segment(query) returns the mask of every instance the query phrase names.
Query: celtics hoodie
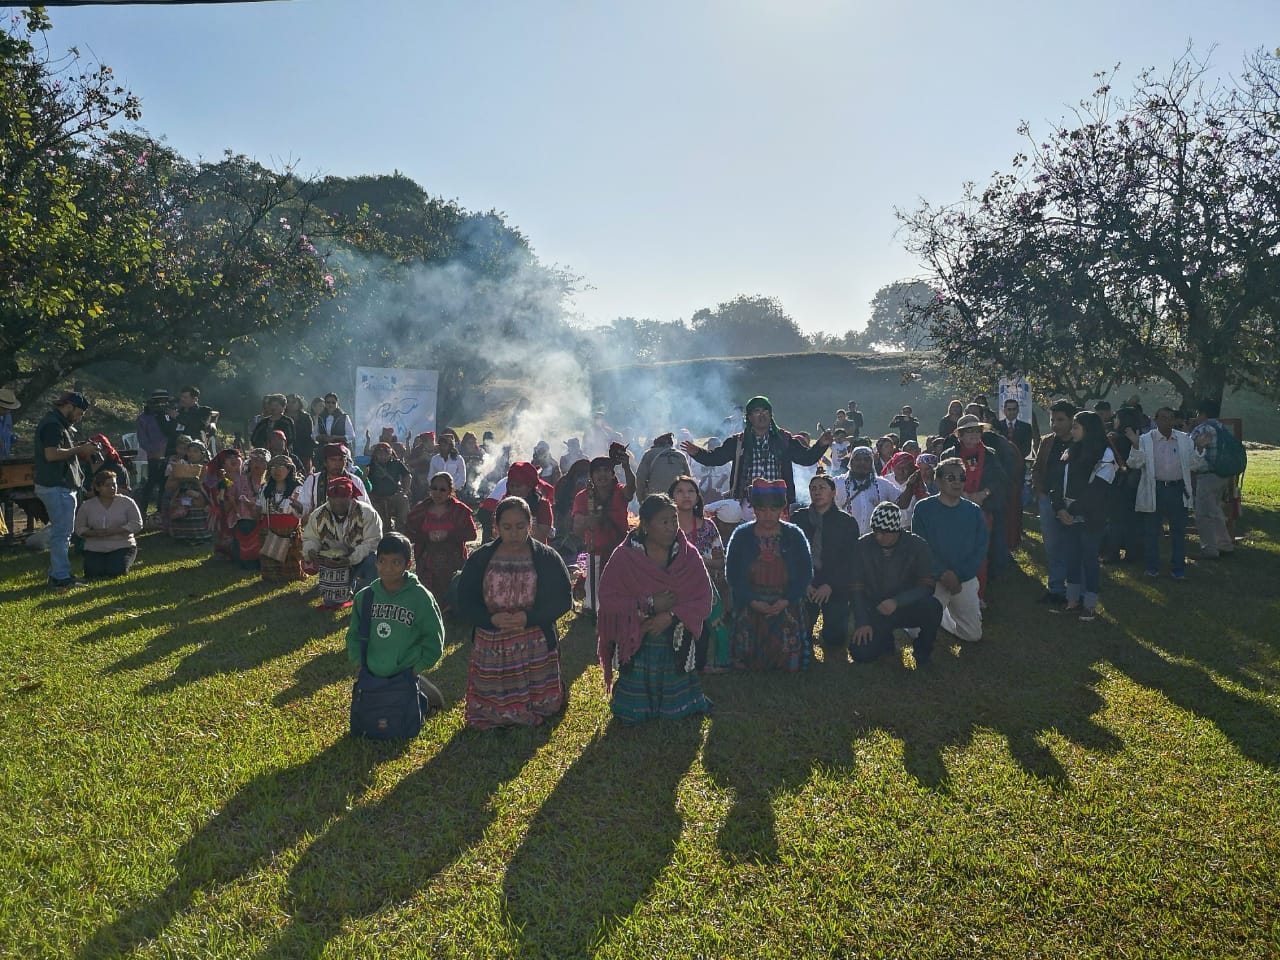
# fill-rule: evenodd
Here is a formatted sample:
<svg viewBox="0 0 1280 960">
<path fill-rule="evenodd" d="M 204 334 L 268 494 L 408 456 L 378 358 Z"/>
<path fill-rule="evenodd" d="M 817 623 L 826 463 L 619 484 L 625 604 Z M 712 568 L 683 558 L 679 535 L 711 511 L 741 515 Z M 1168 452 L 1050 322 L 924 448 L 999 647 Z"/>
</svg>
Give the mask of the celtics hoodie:
<svg viewBox="0 0 1280 960">
<path fill-rule="evenodd" d="M 361 662 L 360 638 L 359 634 L 361 613 L 364 595 L 372 591 L 371 624 L 368 645 L 368 668 L 375 676 L 388 677 L 412 667 L 419 671 L 427 670 L 441 659 L 444 630 L 440 610 L 434 598 L 413 572 L 406 572 L 404 585 L 394 593 L 388 592 L 380 578 L 356 594 L 346 640 L 349 659 L 358 666 Z"/>
</svg>

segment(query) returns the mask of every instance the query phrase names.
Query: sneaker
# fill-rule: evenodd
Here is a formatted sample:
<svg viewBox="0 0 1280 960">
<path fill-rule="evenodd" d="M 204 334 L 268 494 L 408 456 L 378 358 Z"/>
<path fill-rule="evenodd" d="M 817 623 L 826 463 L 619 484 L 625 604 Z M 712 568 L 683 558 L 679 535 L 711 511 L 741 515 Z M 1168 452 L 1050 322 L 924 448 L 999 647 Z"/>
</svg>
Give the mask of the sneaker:
<svg viewBox="0 0 1280 960">
<path fill-rule="evenodd" d="M 47 581 L 47 586 L 51 589 L 56 589 L 61 590 L 86 586 L 88 582 L 73 576 L 63 579 L 56 579 L 50 576 Z"/>
<path fill-rule="evenodd" d="M 1155 578 L 1159 576 L 1159 570 L 1157 569 L 1147 568 L 1144 572 L 1144 576 Z"/>
<path fill-rule="evenodd" d="M 1182 572 L 1176 572 L 1171 574 L 1172 579 L 1176 581 L 1186 581 L 1186 574 Z"/>
<path fill-rule="evenodd" d="M 1083 623 L 1093 622 L 1096 617 L 1096 611 L 1091 608 L 1081 608 L 1079 615 L 1078 620 Z"/>
<path fill-rule="evenodd" d="M 1055 593 L 1047 590 L 1039 599 L 1037 603 L 1058 606 L 1065 606 L 1067 599 L 1065 594 Z"/>
</svg>

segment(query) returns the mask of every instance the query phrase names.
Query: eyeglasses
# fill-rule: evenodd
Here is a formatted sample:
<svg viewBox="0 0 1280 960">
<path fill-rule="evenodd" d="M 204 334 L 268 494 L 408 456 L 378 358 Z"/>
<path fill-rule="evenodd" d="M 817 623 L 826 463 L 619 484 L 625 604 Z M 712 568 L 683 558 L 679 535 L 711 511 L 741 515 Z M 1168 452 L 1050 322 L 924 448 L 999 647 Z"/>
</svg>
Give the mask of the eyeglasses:
<svg viewBox="0 0 1280 960">
<path fill-rule="evenodd" d="M 942 473 L 936 475 L 939 480 L 959 482 L 963 482 L 966 478 L 965 474 Z"/>
</svg>

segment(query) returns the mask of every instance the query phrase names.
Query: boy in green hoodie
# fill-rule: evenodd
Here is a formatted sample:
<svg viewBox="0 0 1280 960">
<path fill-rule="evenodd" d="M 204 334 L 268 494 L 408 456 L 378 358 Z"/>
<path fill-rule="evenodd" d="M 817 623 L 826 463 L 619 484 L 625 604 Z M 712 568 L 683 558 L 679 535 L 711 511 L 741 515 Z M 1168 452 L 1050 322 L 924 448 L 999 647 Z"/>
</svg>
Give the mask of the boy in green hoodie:
<svg viewBox="0 0 1280 960">
<path fill-rule="evenodd" d="M 379 577 L 356 595 L 346 640 L 349 658 L 357 665 L 361 664 L 360 627 L 365 593 L 372 592 L 367 662 L 368 672 L 379 677 L 390 677 L 412 668 L 419 673 L 435 665 L 442 656 L 444 630 L 440 610 L 434 597 L 409 568 L 412 556 L 411 542 L 401 533 L 389 533 L 380 540 L 376 553 L 376 569 Z M 434 710 L 444 705 L 441 692 L 420 675 L 418 681 L 419 691 Z"/>
</svg>

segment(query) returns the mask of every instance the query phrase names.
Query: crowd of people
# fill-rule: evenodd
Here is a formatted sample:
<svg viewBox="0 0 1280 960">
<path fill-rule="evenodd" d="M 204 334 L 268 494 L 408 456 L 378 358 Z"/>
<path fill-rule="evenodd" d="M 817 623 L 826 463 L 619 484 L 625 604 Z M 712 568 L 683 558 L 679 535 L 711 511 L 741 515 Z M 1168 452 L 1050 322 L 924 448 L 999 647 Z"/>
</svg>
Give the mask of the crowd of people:
<svg viewBox="0 0 1280 960">
<path fill-rule="evenodd" d="M 120 454 L 102 434 L 80 441 L 77 426 L 91 402 L 79 392 L 64 393 L 36 429 L 36 490 L 51 519 L 49 586 L 74 587 L 68 545 L 73 536 L 83 546 L 85 578 L 123 576 L 137 559 L 137 537 L 148 523 L 183 544 L 211 545 L 213 555 L 275 583 L 315 576 L 322 607 L 354 609 L 347 638 L 351 658 L 373 677 L 427 671 L 441 656 L 446 615 L 473 627 L 465 722 L 483 728 L 540 723 L 565 707 L 557 622 L 574 607 L 595 620 L 599 658 L 615 716 L 629 724 L 708 711 L 701 675 L 734 670 L 803 671 L 819 646 L 824 663 L 872 661 L 909 642 L 917 669 L 927 669 L 940 630 L 959 643 L 978 643 L 998 580 L 1015 561 L 1025 507 L 1037 507 L 1049 578 L 1042 600 L 1058 613 L 1088 623 L 1097 616 L 1104 562 L 1141 563 L 1148 576 L 1160 576 L 1162 533 L 1167 525 L 1172 578 L 1185 579 L 1187 511 L 1194 505 L 1202 557 L 1213 560 L 1236 549 L 1227 517 L 1245 452 L 1209 398 L 1190 423 L 1166 406 L 1149 419 L 1137 402 L 1079 410 L 1066 399 L 1050 403 L 1050 431 L 1041 437 L 1016 400 L 1005 401 L 998 418 L 981 397 L 950 403 L 936 434 L 923 433 L 911 407 L 904 406 L 880 438 L 864 437 L 865 418 L 853 402 L 813 437 L 779 428 L 769 398 L 757 395 L 726 422 L 725 435 L 700 443 L 684 429 L 655 436 L 638 461 L 600 413 L 557 461 L 545 440 L 524 460 L 492 456 L 473 434 L 421 433 L 407 447 L 389 427 L 355 458 L 353 424 L 332 392 L 305 408 L 300 397 L 271 394 L 246 430 L 251 445 L 214 446 L 217 414 L 200 405 L 198 388 L 185 387 L 175 400 L 157 389 L 138 420 L 138 447 L 147 464 L 136 493 Z M 416 688 L 428 710 L 440 696 L 424 679 Z"/>
</svg>

